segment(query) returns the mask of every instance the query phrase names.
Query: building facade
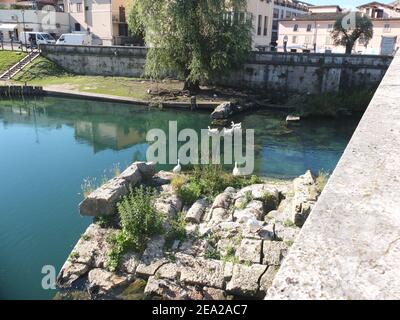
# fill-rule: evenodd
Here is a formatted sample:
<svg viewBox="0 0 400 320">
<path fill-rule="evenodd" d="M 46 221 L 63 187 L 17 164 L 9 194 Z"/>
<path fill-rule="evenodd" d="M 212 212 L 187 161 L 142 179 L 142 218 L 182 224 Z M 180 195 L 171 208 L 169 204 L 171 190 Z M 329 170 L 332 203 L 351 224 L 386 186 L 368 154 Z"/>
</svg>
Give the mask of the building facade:
<svg viewBox="0 0 400 320">
<path fill-rule="evenodd" d="M 87 32 L 93 34 L 94 44 L 105 45 L 121 45 L 128 44 L 131 40 L 128 34 L 127 16 L 130 0 L 64 0 L 64 11 L 70 15 L 70 26 L 72 32 Z"/>
<path fill-rule="evenodd" d="M 308 12 L 308 7 L 312 5 L 307 3 L 294 0 L 274 0 L 273 13 L 272 33 L 271 40 L 273 42 L 277 42 L 278 38 L 279 30 L 279 19 L 290 19 L 302 14 Z"/>
<path fill-rule="evenodd" d="M 268 50 L 271 44 L 272 30 L 273 3 L 272 0 L 247 0 L 247 6 L 246 11 L 252 16 L 253 26 L 252 45 L 253 49 L 264 50 Z"/>
<path fill-rule="evenodd" d="M 69 16 L 67 13 L 61 12 L 41 10 L 19 10 L 7 9 L 5 10 L 0 10 L 0 31 L 5 41 L 10 41 L 12 38 L 17 41 L 19 40 L 19 36 L 23 31 L 46 32 L 56 37 L 60 36 L 62 33 L 66 33 L 70 31 Z"/>
<path fill-rule="evenodd" d="M 287 40 L 287 50 L 299 52 L 320 52 L 345 53 L 345 46 L 335 46 L 332 40 L 331 33 L 335 22 L 338 18 L 343 17 L 348 13 L 338 6 L 315 6 L 309 8 L 309 12 L 290 19 L 284 19 L 279 22 L 278 51 L 284 51 L 284 40 Z M 369 16 L 373 24 L 373 37 L 367 44 L 357 41 L 353 49 L 353 53 L 366 54 L 392 54 L 400 45 L 400 19 L 398 16 L 400 10 L 392 5 L 387 5 L 374 2 L 358 7 L 359 12 Z"/>
</svg>

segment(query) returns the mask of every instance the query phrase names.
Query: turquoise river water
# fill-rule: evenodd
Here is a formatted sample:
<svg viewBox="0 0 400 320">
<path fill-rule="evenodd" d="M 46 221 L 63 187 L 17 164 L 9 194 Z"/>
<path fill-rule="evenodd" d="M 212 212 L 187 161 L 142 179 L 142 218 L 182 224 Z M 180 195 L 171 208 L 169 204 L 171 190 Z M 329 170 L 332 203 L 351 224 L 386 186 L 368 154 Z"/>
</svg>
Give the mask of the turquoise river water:
<svg viewBox="0 0 400 320">
<path fill-rule="evenodd" d="M 110 103 L 46 97 L 39 100 L 0 100 L 0 299 L 50 299 L 55 295 L 55 290 L 44 290 L 41 285 L 43 275 L 41 271 L 44 265 L 53 265 L 58 272 L 77 240 L 91 222 L 90 218 L 79 217 L 78 205 L 82 198 L 81 186 L 84 179 L 88 177 L 99 179 L 111 175 L 117 166 L 123 169 L 133 161 L 144 160 L 148 144 L 145 137 L 148 130 L 154 128 L 167 128 L 169 120 L 177 120 L 179 129 L 192 128 L 198 131 L 210 125 L 209 113 L 172 110 L 161 110 Z M 316 173 L 322 169 L 330 172 L 334 169 L 358 122 L 358 117 L 333 120 L 308 120 L 289 128 L 285 124 L 285 113 L 260 111 L 255 113 L 237 117 L 234 122 L 242 122 L 243 128 L 255 129 L 255 173 L 264 176 L 290 178 L 303 174 L 308 168 Z M 160 169 L 169 169 L 173 166 L 165 166 Z"/>
</svg>

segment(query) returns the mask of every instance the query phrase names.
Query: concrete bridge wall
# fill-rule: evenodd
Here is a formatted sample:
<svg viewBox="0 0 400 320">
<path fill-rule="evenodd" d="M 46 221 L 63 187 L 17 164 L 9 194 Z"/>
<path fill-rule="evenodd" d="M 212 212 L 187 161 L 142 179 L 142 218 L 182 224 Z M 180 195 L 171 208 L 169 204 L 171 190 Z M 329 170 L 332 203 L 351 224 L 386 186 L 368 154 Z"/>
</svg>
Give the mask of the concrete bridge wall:
<svg viewBox="0 0 400 320">
<path fill-rule="evenodd" d="M 400 53 L 394 59 L 327 185 L 280 269 L 267 295 L 267 299 L 400 299 L 400 108 Z"/>
</svg>

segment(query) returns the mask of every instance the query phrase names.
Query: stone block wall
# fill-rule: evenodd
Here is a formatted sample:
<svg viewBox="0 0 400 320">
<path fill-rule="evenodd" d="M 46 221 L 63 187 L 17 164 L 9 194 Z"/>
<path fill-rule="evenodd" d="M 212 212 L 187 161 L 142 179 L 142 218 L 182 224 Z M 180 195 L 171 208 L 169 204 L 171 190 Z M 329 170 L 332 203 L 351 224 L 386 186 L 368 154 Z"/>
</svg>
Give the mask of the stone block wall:
<svg viewBox="0 0 400 320">
<path fill-rule="evenodd" d="M 252 52 L 246 64 L 239 70 L 235 70 L 215 80 L 216 84 L 227 86 L 263 90 L 271 92 L 298 93 L 311 93 L 336 92 L 342 89 L 360 87 L 377 87 L 382 79 L 393 58 L 389 56 L 297 53 L 259 52 Z M 43 55 L 68 70 L 79 74 L 113 76 L 139 77 L 143 74 L 146 58 L 146 47 L 123 47 L 85 46 L 41 45 Z"/>
</svg>

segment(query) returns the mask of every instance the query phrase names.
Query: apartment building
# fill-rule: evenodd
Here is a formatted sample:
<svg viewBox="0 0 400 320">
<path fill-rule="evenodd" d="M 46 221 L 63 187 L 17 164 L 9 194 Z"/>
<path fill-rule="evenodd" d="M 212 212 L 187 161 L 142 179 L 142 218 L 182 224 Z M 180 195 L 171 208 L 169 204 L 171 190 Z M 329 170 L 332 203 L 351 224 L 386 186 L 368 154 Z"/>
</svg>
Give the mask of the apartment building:
<svg viewBox="0 0 400 320">
<path fill-rule="evenodd" d="M 246 9 L 249 14 L 251 14 L 253 22 L 253 30 L 252 43 L 253 49 L 264 50 L 268 50 L 271 44 L 272 30 L 273 0 L 248 0 Z"/>
<path fill-rule="evenodd" d="M 43 32 L 47 32 L 56 37 L 60 36 L 63 33 L 69 32 L 70 28 L 69 19 L 69 15 L 66 13 L 57 11 L 37 10 L 33 10 L 28 5 L 27 9 L 22 10 L 10 9 L 0 10 L 0 32 L 4 41 L 9 41 L 13 39 L 17 41 L 21 32 L 26 31 Z"/>
<path fill-rule="evenodd" d="M 33 0 L 29 1 L 25 0 L 0 0 L 0 5 L 3 5 L 9 7 L 16 6 L 19 8 L 23 8 L 36 10 L 40 10 L 45 7 L 48 6 L 53 6 L 57 11 L 61 11 L 59 6 L 64 1 L 60 0 Z"/>
<path fill-rule="evenodd" d="M 278 39 L 279 29 L 279 20 L 284 19 L 289 19 L 308 12 L 308 8 L 313 5 L 301 1 L 293 0 L 274 0 L 273 13 L 272 34 L 271 41 L 276 43 Z"/>
<path fill-rule="evenodd" d="M 338 6 L 333 5 L 331 6 L 317 6 L 309 7 L 309 12 L 290 19 L 284 19 L 279 22 L 278 51 L 283 51 L 283 41 L 287 40 L 287 50 L 301 52 L 324 52 L 345 53 L 345 47 L 341 46 L 334 46 L 331 35 L 335 21 L 341 17 L 348 13 Z M 366 15 L 370 17 L 373 24 L 374 36 L 368 43 L 364 43 L 357 41 L 353 49 L 353 53 L 366 54 L 392 54 L 400 45 L 400 7 L 397 1 L 391 5 L 375 2 L 371 2 L 357 8 L 360 14 Z"/>
<path fill-rule="evenodd" d="M 64 11 L 70 15 L 70 26 L 72 32 L 88 32 L 92 33 L 95 44 L 108 45 L 124 45 L 134 41 L 129 37 L 128 30 L 127 17 L 130 0 L 64 0 Z"/>
</svg>

